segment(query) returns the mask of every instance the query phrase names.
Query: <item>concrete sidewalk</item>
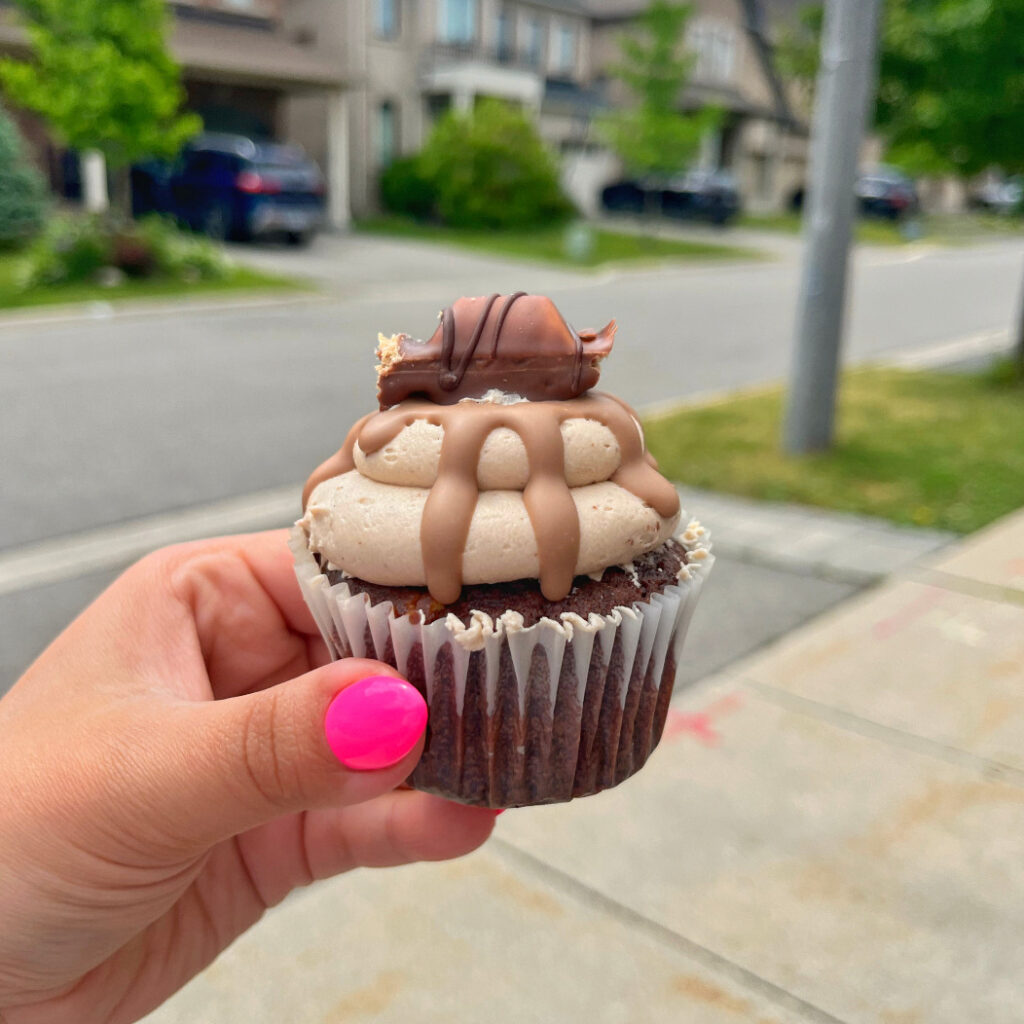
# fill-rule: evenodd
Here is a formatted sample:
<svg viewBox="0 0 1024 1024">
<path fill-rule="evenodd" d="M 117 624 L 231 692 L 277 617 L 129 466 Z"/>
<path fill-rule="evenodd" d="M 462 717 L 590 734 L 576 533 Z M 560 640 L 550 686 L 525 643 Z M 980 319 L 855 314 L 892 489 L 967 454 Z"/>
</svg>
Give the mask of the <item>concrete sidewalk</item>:
<svg viewBox="0 0 1024 1024">
<path fill-rule="evenodd" d="M 1024 518 L 1022 511 L 952 549 L 913 565 L 745 661 L 679 695 L 661 747 L 648 768 L 616 790 L 573 804 L 508 812 L 487 848 L 459 862 L 349 875 L 296 894 L 149 1019 L 150 1024 L 206 1022 L 586 1022 L 590 1024 L 844 1022 L 860 1024 L 1015 1024 L 1020 1021 L 1024 972 Z"/>
</svg>

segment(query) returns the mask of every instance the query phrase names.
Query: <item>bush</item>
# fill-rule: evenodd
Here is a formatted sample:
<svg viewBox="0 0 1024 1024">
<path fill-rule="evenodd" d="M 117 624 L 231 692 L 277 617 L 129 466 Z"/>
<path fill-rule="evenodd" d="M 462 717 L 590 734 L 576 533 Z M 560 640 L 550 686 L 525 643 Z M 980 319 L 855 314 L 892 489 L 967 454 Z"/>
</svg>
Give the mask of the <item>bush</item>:
<svg viewBox="0 0 1024 1024">
<path fill-rule="evenodd" d="M 41 175 L 31 166 L 25 156 L 22 140 L 14 123 L 4 111 L 0 108 L 0 248 L 8 248 L 22 244 L 38 234 L 44 223 L 48 206 L 48 194 Z"/>
<path fill-rule="evenodd" d="M 480 228 L 522 228 L 566 220 L 574 209 L 560 189 L 557 165 L 532 124 L 519 110 L 497 101 L 489 100 L 481 102 L 470 115 L 450 112 L 438 121 L 418 159 L 418 170 L 436 192 L 436 210 L 442 221 L 452 227 Z"/>
<path fill-rule="evenodd" d="M 421 160 L 418 156 L 395 159 L 380 175 L 379 184 L 382 205 L 390 212 L 419 219 L 427 219 L 434 215 L 437 202 L 437 191 L 433 183 L 424 173 Z"/>
<path fill-rule="evenodd" d="M 190 281 L 222 279 L 229 272 L 230 264 L 217 248 L 205 239 L 180 231 L 173 222 L 159 217 L 150 217 L 138 222 L 119 225 L 102 216 L 66 216 L 52 219 L 43 234 L 30 246 L 21 284 L 26 288 L 86 281 L 99 277 L 102 271 L 114 269 L 130 277 L 141 278 L 161 276 Z"/>
</svg>

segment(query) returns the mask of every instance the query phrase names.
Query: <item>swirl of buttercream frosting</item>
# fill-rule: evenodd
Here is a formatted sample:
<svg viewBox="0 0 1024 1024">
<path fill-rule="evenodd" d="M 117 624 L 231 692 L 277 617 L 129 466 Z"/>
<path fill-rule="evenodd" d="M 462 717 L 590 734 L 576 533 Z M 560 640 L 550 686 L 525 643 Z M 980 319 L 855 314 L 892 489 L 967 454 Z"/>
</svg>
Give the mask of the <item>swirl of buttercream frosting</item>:
<svg viewBox="0 0 1024 1024">
<path fill-rule="evenodd" d="M 431 487 L 436 480 L 444 439 L 444 427 L 424 419 L 416 419 L 401 429 L 394 439 L 372 453 L 366 454 L 356 441 L 353 452 L 355 467 L 365 476 L 382 483 L 408 487 Z M 572 488 L 608 480 L 619 467 L 621 460 L 620 448 L 614 434 L 599 421 L 577 417 L 564 420 L 560 426 L 565 462 L 565 481 Z M 500 427 L 489 434 L 482 447 L 477 465 L 477 483 L 480 490 L 524 490 L 529 480 L 529 461 L 525 445 L 519 435 L 509 427 Z"/>
<path fill-rule="evenodd" d="M 536 577 L 546 598 L 557 601 L 570 591 L 574 575 L 597 573 L 611 565 L 625 564 L 667 540 L 679 518 L 679 497 L 646 452 L 636 415 L 613 396 L 592 393 L 574 400 L 531 402 L 472 402 L 446 406 L 411 400 L 365 418 L 354 426 L 341 452 L 313 473 L 306 487 L 307 512 L 303 520 L 312 548 L 333 566 L 377 584 L 426 586 L 439 603 L 454 601 L 465 583 L 496 583 Z M 603 453 L 603 465 L 581 472 L 578 458 L 570 479 L 567 438 L 582 428 Z M 416 477 L 400 472 L 418 461 L 399 442 L 415 447 L 415 438 L 438 445 L 435 467 L 426 458 Z M 512 457 L 503 471 L 501 453 L 505 433 L 517 438 L 526 464 L 525 475 Z M 489 441 L 499 450 L 482 475 L 506 486 L 489 490 L 480 486 L 483 454 Z M 400 470 L 393 482 L 372 479 L 375 461 L 387 467 L 389 453 Z M 589 444 L 571 445 L 578 456 Z M 563 430 L 573 420 L 585 426 Z M 513 453 L 517 445 L 505 443 L 506 453 Z"/>
<path fill-rule="evenodd" d="M 420 527 L 431 489 L 379 483 L 354 470 L 323 481 L 313 490 L 302 523 L 309 537 L 310 547 L 333 566 L 378 585 L 423 586 L 429 585 Z M 612 565 L 627 564 L 671 538 L 678 524 L 679 514 L 666 517 L 622 487 L 608 481 L 572 488 L 570 492 L 579 524 L 579 544 L 572 575 L 596 574 Z M 476 501 L 461 558 L 461 577 L 464 584 L 491 584 L 541 576 L 541 563 L 534 528 L 521 490 L 482 490 Z"/>
</svg>

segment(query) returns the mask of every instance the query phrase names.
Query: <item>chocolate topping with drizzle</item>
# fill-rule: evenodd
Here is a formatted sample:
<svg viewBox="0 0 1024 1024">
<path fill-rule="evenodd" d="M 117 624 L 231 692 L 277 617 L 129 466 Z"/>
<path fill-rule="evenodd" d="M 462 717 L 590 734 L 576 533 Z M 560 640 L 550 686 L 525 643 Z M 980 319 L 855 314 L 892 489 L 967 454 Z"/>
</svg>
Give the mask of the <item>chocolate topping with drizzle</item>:
<svg viewBox="0 0 1024 1024">
<path fill-rule="evenodd" d="M 589 329 L 577 331 L 567 324 L 549 297 L 518 293 L 461 299 L 441 312 L 440 325 L 425 343 L 401 334 L 382 347 L 378 387 L 380 407 L 384 410 L 409 398 L 424 398 L 441 405 L 453 404 L 465 398 L 479 398 L 494 388 L 535 401 L 574 399 L 596 385 L 600 374 L 599 361 L 610 353 L 616 328 L 613 320 L 600 331 Z"/>
</svg>

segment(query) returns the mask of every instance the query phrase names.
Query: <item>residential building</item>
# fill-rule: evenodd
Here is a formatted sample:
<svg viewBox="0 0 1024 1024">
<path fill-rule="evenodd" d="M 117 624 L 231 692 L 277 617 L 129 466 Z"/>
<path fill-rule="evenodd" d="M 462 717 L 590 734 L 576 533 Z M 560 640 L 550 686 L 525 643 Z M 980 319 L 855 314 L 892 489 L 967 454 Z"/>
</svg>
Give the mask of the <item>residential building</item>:
<svg viewBox="0 0 1024 1024">
<path fill-rule="evenodd" d="M 542 137 L 561 154 L 565 186 L 582 209 L 594 212 L 601 187 L 621 172 L 617 159 L 602 144 L 595 127 L 597 113 L 627 99 L 609 70 L 618 58 L 618 39 L 646 4 L 644 0 L 168 0 L 172 18 L 171 49 L 182 66 L 188 106 L 200 113 L 209 129 L 283 138 L 302 143 L 326 171 L 332 224 L 338 226 L 376 209 L 378 174 L 394 157 L 418 151 L 436 118 L 450 108 L 469 110 L 480 97 L 495 97 L 518 104 L 536 118 Z M 786 92 L 775 75 L 758 0 L 697 0 L 687 39 L 696 56 L 693 78 L 680 102 L 685 109 L 713 102 L 725 112 L 720 130 L 705 140 L 699 159 L 705 165 L 734 171 L 748 207 L 778 208 L 803 181 L 807 134 L 790 111 Z M 25 52 L 25 38 L 0 0 L 0 52 Z M 790 6 L 794 0 L 770 0 L 771 7 Z"/>
<path fill-rule="evenodd" d="M 705 168 L 731 170 L 735 176 L 746 207 L 755 210 L 780 210 L 804 180 L 807 154 L 807 130 L 795 111 L 788 87 L 779 79 L 771 54 L 773 28 L 757 0 L 697 0 L 687 28 L 687 45 L 695 57 L 689 83 L 680 101 L 680 109 L 691 110 L 710 104 L 722 112 L 721 126 L 704 140 L 697 162 Z M 594 63 L 602 75 L 619 58 L 619 38 L 647 5 L 646 0 L 589 0 Z M 621 83 L 608 82 L 607 99 L 612 106 L 628 101 Z M 772 12 L 791 5 L 775 0 Z"/>
<path fill-rule="evenodd" d="M 557 147 L 577 129 L 566 114 L 561 96 L 582 92 L 591 75 L 589 51 L 589 17 L 581 2 L 533 0 L 291 0 L 284 5 L 284 20 L 292 34 L 315 39 L 316 48 L 346 69 L 349 86 L 351 207 L 357 216 L 376 208 L 376 182 L 382 168 L 396 155 L 412 153 L 421 147 L 435 118 L 450 108 L 468 111 L 479 97 L 493 97 L 516 103 L 538 117 L 546 138 Z M 288 104 L 288 135 L 304 144 L 317 158 L 322 156 L 323 97 L 299 97 Z"/>
<path fill-rule="evenodd" d="M 316 96 L 322 99 L 321 154 L 328 180 L 331 220 L 339 226 L 347 222 L 349 205 L 347 195 L 347 133 L 344 129 L 346 69 L 312 46 L 311 41 L 287 32 L 283 16 L 288 0 L 174 0 L 168 4 L 172 13 L 170 47 L 182 67 L 188 107 L 200 113 L 208 129 L 271 137 L 286 132 L 284 116 L 288 103 L 300 97 Z M 74 194 L 78 182 L 62 180 L 75 167 L 61 161 L 57 150 L 33 118 L 20 118 L 56 188 Z M 10 4 L 0 0 L 0 53 L 28 54 L 27 41 Z"/>
</svg>

